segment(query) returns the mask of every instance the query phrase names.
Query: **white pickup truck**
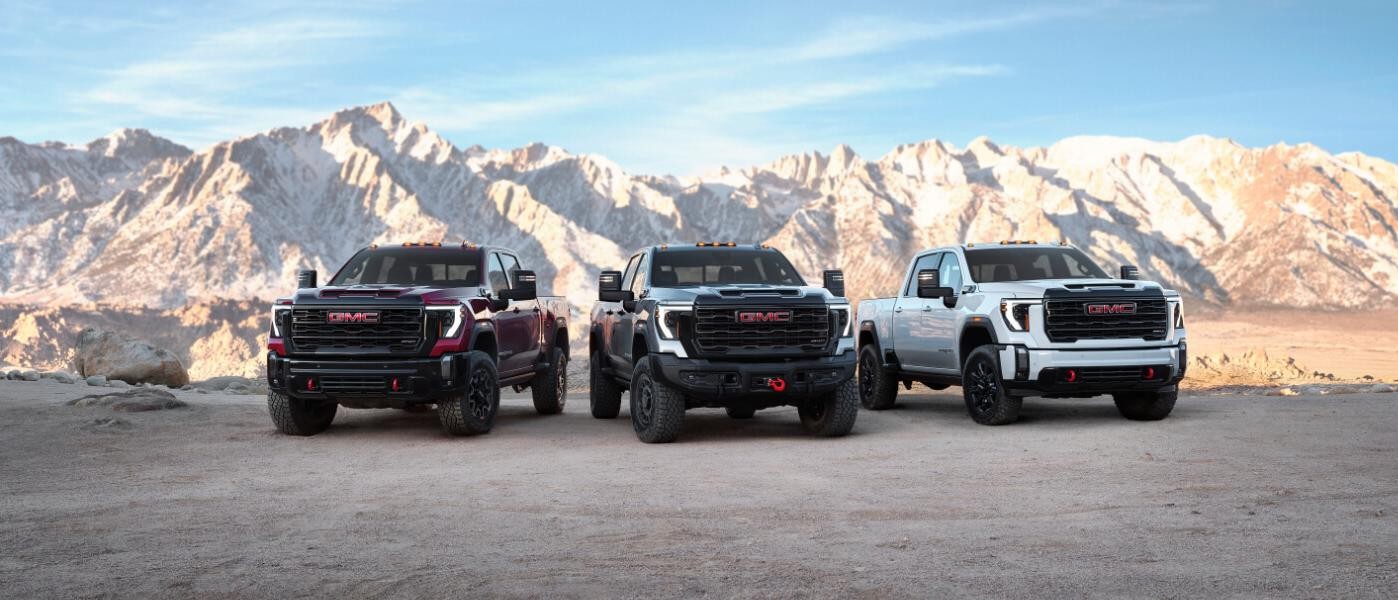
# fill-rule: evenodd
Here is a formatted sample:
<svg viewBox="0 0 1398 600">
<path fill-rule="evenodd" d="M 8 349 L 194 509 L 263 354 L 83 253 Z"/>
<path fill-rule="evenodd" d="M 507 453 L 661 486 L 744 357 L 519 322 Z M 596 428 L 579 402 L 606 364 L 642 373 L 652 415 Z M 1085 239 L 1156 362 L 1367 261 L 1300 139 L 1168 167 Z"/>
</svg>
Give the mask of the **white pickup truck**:
<svg viewBox="0 0 1398 600">
<path fill-rule="evenodd" d="M 969 413 L 978 424 L 999 425 L 1016 421 L 1024 396 L 1083 397 L 1111 394 L 1123 417 L 1138 420 L 1162 420 L 1172 411 L 1187 364 L 1182 302 L 1179 294 L 1158 284 L 1136 280 L 1137 268 L 1123 265 L 1119 278 L 1112 278 L 1081 251 L 1066 245 L 1005 241 L 997 244 L 970 244 L 925 250 L 912 259 L 896 297 L 860 301 L 857 312 L 859 353 L 858 378 L 862 406 L 876 411 L 894 406 L 899 382 L 908 390 L 915 381 L 939 390 L 960 384 Z"/>
</svg>

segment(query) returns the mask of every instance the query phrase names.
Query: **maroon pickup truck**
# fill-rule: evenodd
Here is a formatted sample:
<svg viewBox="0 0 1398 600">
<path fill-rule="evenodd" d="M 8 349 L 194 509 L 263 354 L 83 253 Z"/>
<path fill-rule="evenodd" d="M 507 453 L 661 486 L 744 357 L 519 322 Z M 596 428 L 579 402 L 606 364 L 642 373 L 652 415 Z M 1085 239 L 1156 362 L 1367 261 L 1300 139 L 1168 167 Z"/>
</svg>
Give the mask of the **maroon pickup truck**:
<svg viewBox="0 0 1398 600">
<path fill-rule="evenodd" d="M 301 271 L 295 296 L 277 300 L 273 306 L 267 357 L 268 407 L 277 430 L 290 435 L 313 435 L 328 429 L 340 405 L 352 408 L 403 408 L 436 405 L 443 428 L 452 436 L 489 433 L 498 408 L 501 386 L 530 387 L 539 414 L 560 414 L 566 401 L 566 364 L 569 356 L 567 319 L 570 307 L 562 298 L 537 296 L 535 272 L 522 269 L 513 250 L 469 244 L 409 243 L 398 246 L 371 246 L 356 253 L 324 287 L 317 287 L 315 271 Z"/>
</svg>

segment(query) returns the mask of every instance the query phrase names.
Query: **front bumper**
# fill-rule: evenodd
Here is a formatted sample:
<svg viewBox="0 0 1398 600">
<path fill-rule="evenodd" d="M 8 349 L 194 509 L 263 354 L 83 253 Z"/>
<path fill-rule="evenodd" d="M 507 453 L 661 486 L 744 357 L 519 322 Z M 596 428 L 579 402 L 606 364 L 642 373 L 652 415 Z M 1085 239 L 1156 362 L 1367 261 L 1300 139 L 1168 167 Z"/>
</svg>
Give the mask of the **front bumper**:
<svg viewBox="0 0 1398 600">
<path fill-rule="evenodd" d="M 1000 348 L 1001 375 L 1006 387 L 1014 391 L 1059 395 L 1071 395 L 1120 391 L 1139 391 L 1160 390 L 1177 386 L 1185 374 L 1188 359 L 1186 343 L 1181 342 L 1176 345 L 1146 348 L 1090 350 L 1054 350 L 1034 349 L 1013 345 L 1005 345 Z"/>
<path fill-rule="evenodd" d="M 652 354 L 647 357 L 657 378 L 698 400 L 699 405 L 724 406 L 727 399 L 762 400 L 762 404 L 781 405 L 790 403 L 784 399 L 798 400 L 832 391 L 855 375 L 856 353 L 849 351 L 836 355 L 794 360 L 763 362 L 718 361 L 703 359 L 682 358 L 671 354 Z"/>
<path fill-rule="evenodd" d="M 286 358 L 269 351 L 267 355 L 267 371 L 268 385 L 271 390 L 301 399 L 331 400 L 352 405 L 377 406 L 398 406 L 433 402 L 443 397 L 463 392 L 465 388 L 466 356 L 462 354 L 450 354 L 436 358 L 330 360 Z"/>
</svg>

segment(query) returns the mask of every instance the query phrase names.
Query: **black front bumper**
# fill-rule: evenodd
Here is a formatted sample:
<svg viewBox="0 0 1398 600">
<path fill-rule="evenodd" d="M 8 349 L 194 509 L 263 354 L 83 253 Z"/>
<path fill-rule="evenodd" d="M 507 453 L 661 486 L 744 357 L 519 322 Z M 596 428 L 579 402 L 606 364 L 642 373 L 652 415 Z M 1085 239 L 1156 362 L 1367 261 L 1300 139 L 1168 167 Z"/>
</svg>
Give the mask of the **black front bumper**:
<svg viewBox="0 0 1398 600">
<path fill-rule="evenodd" d="M 1115 392 L 1144 391 L 1168 391 L 1176 389 L 1183 376 L 1170 365 L 1142 365 L 1114 367 L 1056 367 L 1042 369 L 1037 380 L 1004 380 L 1005 386 L 1015 392 L 1028 392 L 1050 396 L 1087 396 Z M 1071 370 L 1073 374 L 1071 380 L 1068 375 Z M 1135 371 L 1135 376 L 1125 373 Z"/>
<path fill-rule="evenodd" d="M 267 355 L 267 376 L 270 389 L 296 398 L 330 400 L 352 405 L 373 406 L 399 406 L 433 402 L 444 397 L 463 392 L 465 388 L 466 356 L 462 354 L 449 354 L 438 358 L 382 359 L 305 359 L 281 357 L 270 351 Z"/>
<path fill-rule="evenodd" d="M 751 400 L 758 404 L 777 406 L 832 391 L 854 376 L 857 360 L 854 352 L 846 352 L 840 355 L 767 362 L 733 361 L 681 358 L 671 354 L 652 354 L 647 357 L 657 378 L 682 391 L 700 406 L 727 406 L 730 400 Z"/>
</svg>

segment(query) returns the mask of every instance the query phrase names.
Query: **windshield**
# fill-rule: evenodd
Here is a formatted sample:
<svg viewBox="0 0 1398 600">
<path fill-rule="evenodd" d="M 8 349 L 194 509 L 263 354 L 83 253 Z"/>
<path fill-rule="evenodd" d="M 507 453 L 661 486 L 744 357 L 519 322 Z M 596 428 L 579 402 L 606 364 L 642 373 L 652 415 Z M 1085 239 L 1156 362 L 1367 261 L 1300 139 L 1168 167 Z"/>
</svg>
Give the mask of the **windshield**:
<svg viewBox="0 0 1398 600">
<path fill-rule="evenodd" d="M 654 256 L 654 262 L 651 272 L 651 285 L 655 287 L 676 287 L 700 285 L 721 285 L 756 284 L 802 286 L 804 282 L 784 256 L 774 250 L 720 249 L 707 250 L 657 251 Z"/>
<path fill-rule="evenodd" d="M 970 272 L 974 281 L 984 283 L 1049 279 L 1108 278 L 1107 274 L 1089 258 L 1077 249 L 1045 247 L 1018 247 L 1008 248 L 968 249 L 965 253 Z"/>
<path fill-rule="evenodd" d="M 447 248 L 384 248 L 362 250 L 349 260 L 328 285 L 339 286 L 389 284 L 396 285 L 420 285 L 438 287 L 474 287 L 480 285 L 480 270 L 481 254 L 479 250 Z"/>
</svg>

